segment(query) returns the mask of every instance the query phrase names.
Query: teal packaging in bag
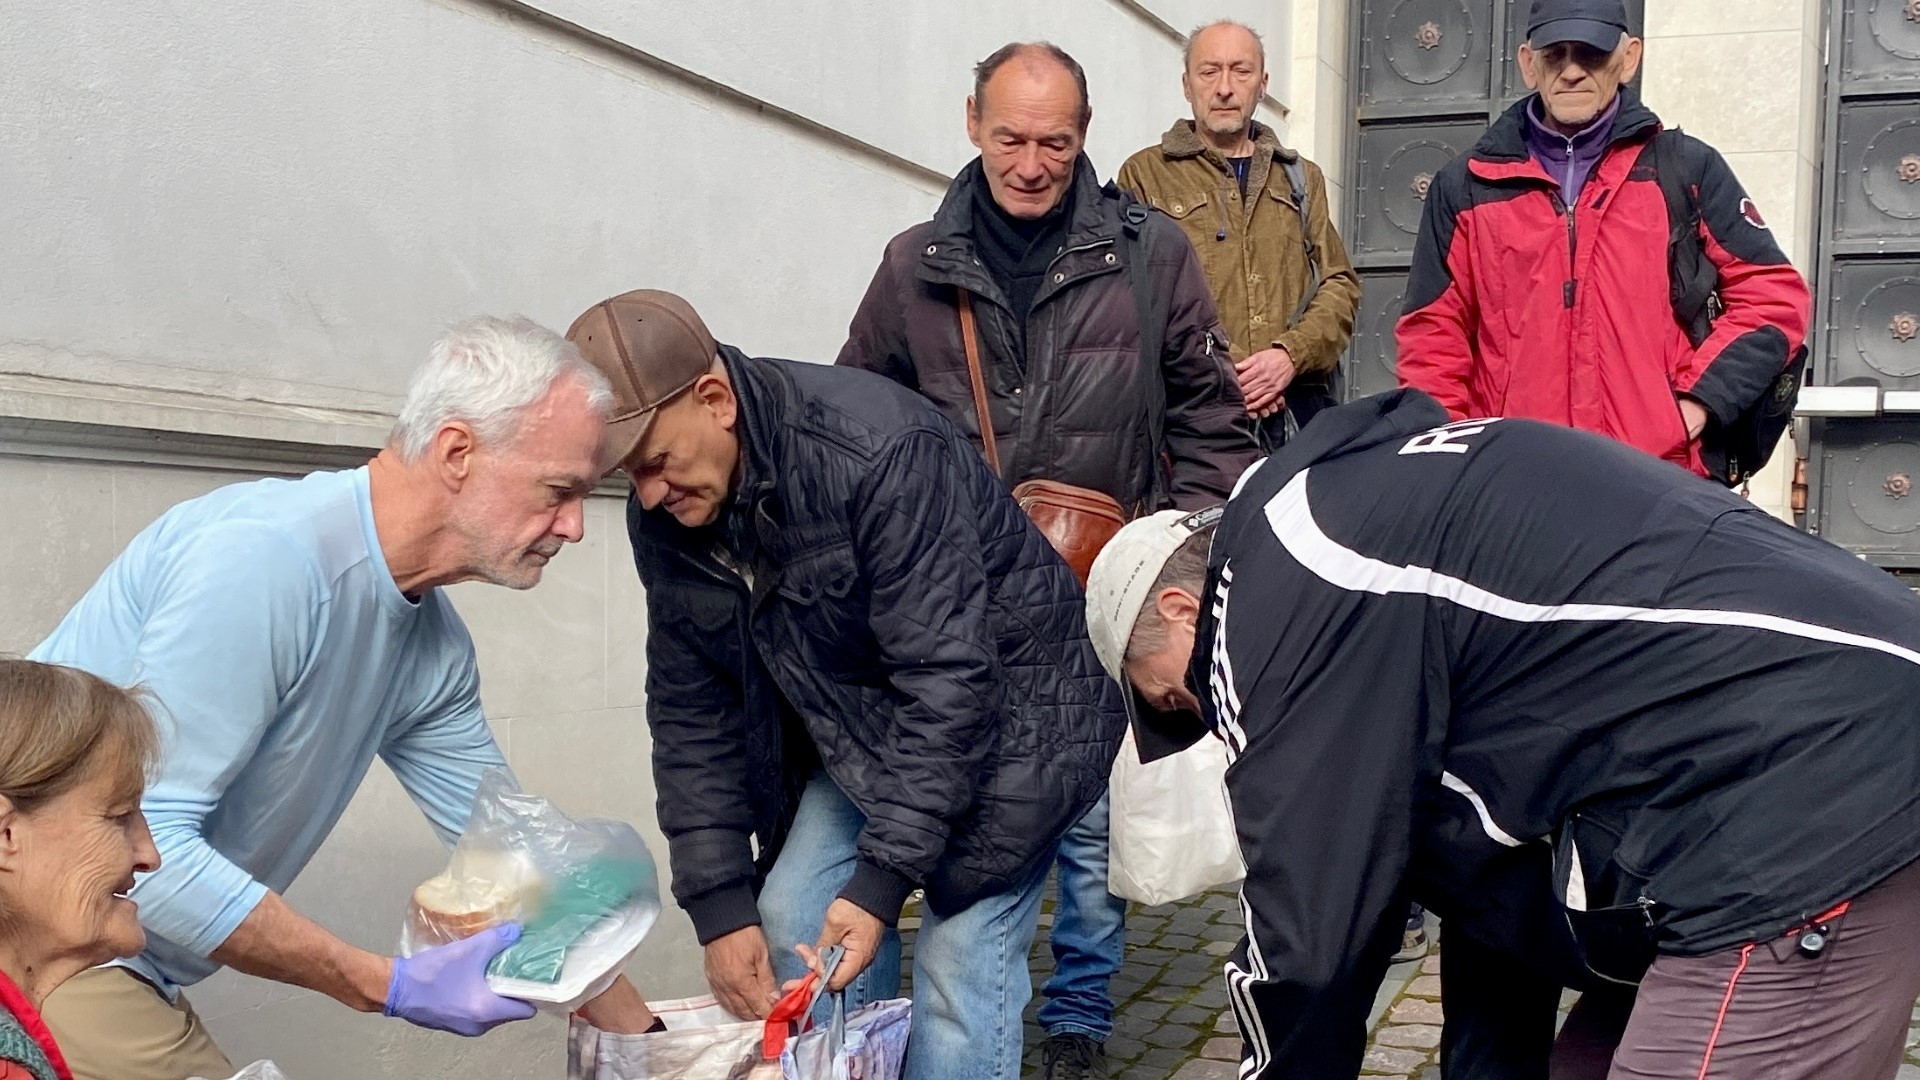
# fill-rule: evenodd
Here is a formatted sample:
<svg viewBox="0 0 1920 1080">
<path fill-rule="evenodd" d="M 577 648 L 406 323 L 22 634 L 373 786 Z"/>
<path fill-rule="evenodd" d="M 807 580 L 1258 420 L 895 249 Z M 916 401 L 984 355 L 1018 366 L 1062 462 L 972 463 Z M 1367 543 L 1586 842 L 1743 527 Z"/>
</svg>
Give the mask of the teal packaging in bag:
<svg viewBox="0 0 1920 1080">
<path fill-rule="evenodd" d="M 436 880 L 445 895 L 497 898 L 509 894 L 513 902 L 500 908 L 522 923 L 521 939 L 493 959 L 488 968 L 488 983 L 493 992 L 569 1012 L 607 989 L 657 918 L 660 902 L 657 865 L 633 826 L 618 821 L 570 819 L 548 799 L 523 793 L 505 770 L 492 770 L 483 777 L 477 789 L 468 826 L 455 847 L 446 873 Z M 402 956 L 441 943 L 419 930 L 426 921 L 411 909 L 402 933 Z M 506 876 L 509 867 L 513 881 L 489 880 Z"/>
</svg>

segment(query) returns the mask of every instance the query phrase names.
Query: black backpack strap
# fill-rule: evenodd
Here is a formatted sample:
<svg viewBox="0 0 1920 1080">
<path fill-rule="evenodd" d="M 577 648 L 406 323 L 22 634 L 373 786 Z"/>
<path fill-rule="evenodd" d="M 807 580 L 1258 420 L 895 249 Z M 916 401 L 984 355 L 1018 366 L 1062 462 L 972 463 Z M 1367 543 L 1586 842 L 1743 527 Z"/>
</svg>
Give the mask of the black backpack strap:
<svg viewBox="0 0 1920 1080">
<path fill-rule="evenodd" d="M 1294 192 L 1300 224 L 1300 229 L 1309 271 L 1309 283 L 1287 323 L 1289 329 L 1303 318 L 1323 282 L 1318 250 L 1314 241 L 1310 221 L 1310 191 L 1301 159 L 1297 155 L 1291 160 L 1282 159 L 1281 166 Z"/>
<path fill-rule="evenodd" d="M 1157 301 L 1153 285 L 1150 261 L 1153 233 L 1145 226 L 1152 212 L 1149 207 L 1126 196 L 1122 205 L 1122 236 L 1126 249 L 1126 266 L 1135 300 L 1139 340 L 1139 354 L 1147 400 L 1147 421 L 1149 444 L 1150 487 L 1146 512 L 1150 513 L 1172 504 L 1164 461 L 1164 430 L 1166 418 L 1165 376 L 1163 368 L 1164 342 L 1168 313 Z"/>
<path fill-rule="evenodd" d="M 1668 254 L 1671 304 L 1674 316 L 1695 348 L 1704 342 L 1711 332 L 1718 272 L 1708 255 L 1700 235 L 1702 213 L 1697 194 L 1697 172 L 1685 154 L 1685 137 L 1679 128 L 1656 132 L 1647 150 L 1668 210 L 1669 233 Z"/>
</svg>

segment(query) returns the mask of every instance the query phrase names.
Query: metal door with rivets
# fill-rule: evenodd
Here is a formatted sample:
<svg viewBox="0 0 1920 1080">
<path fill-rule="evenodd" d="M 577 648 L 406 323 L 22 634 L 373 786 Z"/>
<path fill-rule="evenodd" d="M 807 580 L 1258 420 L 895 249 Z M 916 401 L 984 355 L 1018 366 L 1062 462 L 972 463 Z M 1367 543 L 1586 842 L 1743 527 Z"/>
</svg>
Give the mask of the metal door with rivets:
<svg viewBox="0 0 1920 1080">
<path fill-rule="evenodd" d="M 1363 286 L 1352 345 L 1342 363 L 1341 384 L 1348 399 L 1397 386 L 1394 333 L 1428 186 L 1442 165 L 1470 149 L 1494 118 L 1527 92 L 1514 58 L 1525 32 L 1528 0 L 1355 0 L 1352 11 L 1353 31 L 1352 82 L 1358 131 L 1350 147 L 1351 196 L 1345 235 Z M 1633 33 L 1639 34 L 1645 0 L 1627 0 Z"/>
<path fill-rule="evenodd" d="M 1813 417 L 1806 422 L 1810 444 L 1806 526 L 1888 568 L 1920 569 L 1920 396 L 1920 214 L 1920 0 L 1839 0 L 1833 5 L 1827 71 L 1826 147 L 1817 250 L 1816 313 L 1809 384 L 1866 387 L 1879 390 L 1880 416 Z"/>
</svg>

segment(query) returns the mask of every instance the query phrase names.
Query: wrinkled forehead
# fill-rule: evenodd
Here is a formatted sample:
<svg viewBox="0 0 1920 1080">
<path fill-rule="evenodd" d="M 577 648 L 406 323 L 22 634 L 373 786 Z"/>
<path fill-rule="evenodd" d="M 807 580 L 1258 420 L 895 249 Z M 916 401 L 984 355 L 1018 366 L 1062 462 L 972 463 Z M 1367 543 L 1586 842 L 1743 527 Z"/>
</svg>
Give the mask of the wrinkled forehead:
<svg viewBox="0 0 1920 1080">
<path fill-rule="evenodd" d="M 544 472 L 577 472 L 584 476 L 594 473 L 606 435 L 605 410 L 591 403 L 584 385 L 571 380 L 560 383 L 519 413 L 508 432 L 495 449 L 501 459 Z"/>
<path fill-rule="evenodd" d="M 1039 138 L 1065 131 L 1078 131 L 1080 114 L 1079 90 L 1071 74 L 1063 67 L 1048 60 L 1020 57 L 1010 61 L 993 74 L 983 89 L 984 100 L 975 101 L 982 120 L 990 130 Z"/>
<path fill-rule="evenodd" d="M 663 403 L 656 411 L 652 422 L 621 467 L 628 470 L 657 467 L 670 458 L 677 464 L 690 464 L 711 458 L 719 461 L 733 445 L 734 433 L 723 428 L 715 421 L 711 412 L 702 408 L 697 395 L 688 390 Z"/>
<path fill-rule="evenodd" d="M 1262 45 L 1245 29 L 1237 26 L 1215 26 L 1203 30 L 1193 38 L 1188 67 L 1188 71 L 1197 71 L 1209 64 L 1229 66 L 1243 62 L 1259 69 L 1264 65 Z"/>
</svg>

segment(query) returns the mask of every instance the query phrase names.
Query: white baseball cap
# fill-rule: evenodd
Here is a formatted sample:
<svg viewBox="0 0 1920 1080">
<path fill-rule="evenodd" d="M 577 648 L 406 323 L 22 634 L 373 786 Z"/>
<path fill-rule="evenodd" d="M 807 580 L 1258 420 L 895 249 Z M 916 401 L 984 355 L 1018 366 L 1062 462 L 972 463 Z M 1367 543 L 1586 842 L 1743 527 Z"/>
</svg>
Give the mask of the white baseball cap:
<svg viewBox="0 0 1920 1080">
<path fill-rule="evenodd" d="M 1105 545 L 1091 567 L 1087 587 L 1087 619 L 1090 637 L 1097 655 L 1108 673 L 1131 692 L 1124 668 L 1125 654 L 1141 611 L 1150 598 L 1151 589 L 1169 560 L 1190 537 L 1221 519 L 1225 507 L 1217 506 L 1198 511 L 1165 510 L 1127 524 Z"/>
</svg>

